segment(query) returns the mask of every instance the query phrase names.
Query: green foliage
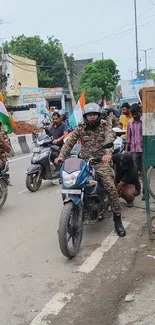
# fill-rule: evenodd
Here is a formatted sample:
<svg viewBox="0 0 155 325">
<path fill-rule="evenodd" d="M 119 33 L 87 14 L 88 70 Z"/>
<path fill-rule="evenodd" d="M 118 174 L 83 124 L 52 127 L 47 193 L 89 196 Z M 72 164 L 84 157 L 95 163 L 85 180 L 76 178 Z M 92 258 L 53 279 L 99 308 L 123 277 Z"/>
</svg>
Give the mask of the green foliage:
<svg viewBox="0 0 155 325">
<path fill-rule="evenodd" d="M 67 82 L 61 53 L 59 45 L 59 41 L 52 36 L 47 38 L 47 42 L 44 42 L 39 36 L 27 37 L 25 35 L 21 35 L 21 36 L 11 38 L 13 39 L 9 42 L 4 42 L 4 49 L 5 53 L 9 53 L 9 54 L 22 56 L 36 61 L 37 64 L 38 74 L 39 87 L 62 87 L 67 88 Z M 72 80 L 74 73 L 74 59 L 73 55 L 67 56 L 66 53 L 66 58 L 69 70 L 70 70 L 71 78 Z"/>
<path fill-rule="evenodd" d="M 117 70 L 115 62 L 113 60 L 109 59 L 110 60 L 99 60 L 87 65 L 85 68 L 84 74 L 81 77 L 79 83 L 79 90 L 80 92 L 83 88 L 84 89 L 86 90 L 86 94 L 90 94 L 94 92 L 95 97 L 101 96 L 103 96 L 98 99 L 105 97 L 110 100 L 112 93 L 115 89 L 117 85 L 120 78 L 119 73 L 119 71 Z"/>
<path fill-rule="evenodd" d="M 155 71 L 154 69 L 147 69 L 149 70 L 144 69 L 140 71 L 138 75 L 138 78 L 142 78 L 146 76 L 146 74 L 148 79 L 152 79 L 155 80 L 155 75 L 154 71 Z"/>
</svg>

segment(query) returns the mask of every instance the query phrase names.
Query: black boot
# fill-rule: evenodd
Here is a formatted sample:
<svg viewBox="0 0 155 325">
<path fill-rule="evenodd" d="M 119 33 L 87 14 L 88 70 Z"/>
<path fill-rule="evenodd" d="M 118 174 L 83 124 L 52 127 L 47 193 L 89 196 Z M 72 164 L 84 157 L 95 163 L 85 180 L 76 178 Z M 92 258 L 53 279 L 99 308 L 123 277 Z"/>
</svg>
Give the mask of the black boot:
<svg viewBox="0 0 155 325">
<path fill-rule="evenodd" d="M 115 213 L 113 214 L 115 229 L 119 237 L 123 237 L 126 236 L 126 232 L 122 223 L 121 216 L 121 214 L 117 214 Z"/>
</svg>

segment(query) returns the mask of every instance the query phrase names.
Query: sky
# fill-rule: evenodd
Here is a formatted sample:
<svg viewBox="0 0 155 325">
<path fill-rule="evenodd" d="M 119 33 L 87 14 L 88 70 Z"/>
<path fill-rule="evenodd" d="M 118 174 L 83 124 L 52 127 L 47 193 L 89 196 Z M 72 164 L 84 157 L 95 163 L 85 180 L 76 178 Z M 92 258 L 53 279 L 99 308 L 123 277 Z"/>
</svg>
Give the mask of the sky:
<svg viewBox="0 0 155 325">
<path fill-rule="evenodd" d="M 53 36 L 62 42 L 65 52 L 74 54 L 75 59 L 82 59 L 86 58 L 101 59 L 103 54 L 105 59 L 111 58 L 116 62 L 122 78 L 124 80 L 130 79 L 132 70 L 136 69 L 135 39 L 134 20 L 134 0 L 61 0 L 57 1 L 51 0 L 42 1 L 34 0 L 0 0 L 0 17 L 7 23 L 0 25 L 0 42 L 6 40 L 10 40 L 12 36 L 17 36 L 23 34 L 27 36 L 39 35 L 42 39 L 46 40 L 47 36 Z M 138 32 L 139 50 L 144 49 L 152 48 L 147 55 L 149 68 L 155 68 L 155 0 L 137 0 Z M 144 52 L 139 51 L 140 63 L 140 70 L 145 68 Z M 133 76 L 136 74 L 133 71 Z"/>
</svg>

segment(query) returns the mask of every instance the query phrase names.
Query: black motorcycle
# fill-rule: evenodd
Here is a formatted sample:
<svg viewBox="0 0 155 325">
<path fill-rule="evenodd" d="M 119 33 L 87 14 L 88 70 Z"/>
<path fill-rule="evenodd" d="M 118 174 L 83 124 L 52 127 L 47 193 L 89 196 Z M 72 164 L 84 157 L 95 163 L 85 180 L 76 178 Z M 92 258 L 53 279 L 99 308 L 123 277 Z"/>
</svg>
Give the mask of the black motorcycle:
<svg viewBox="0 0 155 325">
<path fill-rule="evenodd" d="M 42 183 L 42 180 L 53 180 L 59 178 L 60 172 L 60 167 L 54 163 L 55 160 L 58 156 L 61 148 L 56 145 L 52 145 L 52 138 L 46 134 L 43 135 L 40 135 L 37 140 L 37 146 L 33 148 L 33 154 L 31 160 L 31 165 L 28 169 L 26 173 L 27 173 L 26 180 L 26 186 L 29 191 L 34 192 L 38 191 Z"/>
<path fill-rule="evenodd" d="M 0 172 L 0 210 L 3 207 L 7 199 L 8 193 L 8 187 L 10 184 L 9 166 L 9 164 L 10 163 L 6 162 L 4 167 Z"/>
<path fill-rule="evenodd" d="M 81 157 L 77 158 L 77 155 L 71 157 L 65 160 L 66 161 L 62 164 L 61 173 L 61 181 L 62 187 L 61 191 L 64 205 L 61 214 L 59 222 L 59 228 L 58 232 L 59 242 L 60 248 L 63 255 L 69 258 L 76 256 L 80 248 L 83 232 L 83 227 L 85 222 L 94 223 L 103 220 L 106 211 L 109 205 L 108 197 L 102 184 L 93 166 L 96 162 L 97 163 L 101 162 L 101 158 L 97 157 L 97 150 L 95 156 L 96 157 L 91 157 L 87 163 Z M 113 147 L 113 142 L 103 142 L 102 147 L 104 149 L 108 149 Z"/>
</svg>

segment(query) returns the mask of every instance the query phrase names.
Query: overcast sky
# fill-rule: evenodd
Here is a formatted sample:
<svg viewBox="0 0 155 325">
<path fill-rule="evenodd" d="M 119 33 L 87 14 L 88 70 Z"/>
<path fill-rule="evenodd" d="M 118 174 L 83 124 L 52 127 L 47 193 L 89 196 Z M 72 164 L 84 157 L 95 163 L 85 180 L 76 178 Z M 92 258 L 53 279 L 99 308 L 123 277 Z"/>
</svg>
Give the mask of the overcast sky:
<svg viewBox="0 0 155 325">
<path fill-rule="evenodd" d="M 130 75 L 129 70 L 136 69 L 135 54 L 134 10 L 134 0 L 58 0 L 60 1 L 50 0 L 43 1 L 35 0 L 0 0 L 0 16 L 8 23 L 0 26 L 0 37 L 4 38 L 8 40 L 13 36 L 17 36 L 24 33 L 26 36 L 39 35 L 44 39 L 48 36 L 53 35 L 63 42 L 64 50 L 69 53 L 74 53 L 75 58 L 79 59 L 92 57 L 95 59 L 100 59 L 103 51 L 105 58 L 112 58 L 117 64 L 121 74 L 122 79 L 129 79 Z M 138 35 L 139 39 L 139 49 L 154 48 L 148 54 L 148 66 L 155 69 L 155 0 L 137 0 L 138 23 L 139 27 Z M 144 69 L 144 53 L 140 51 L 140 69 Z"/>
</svg>

